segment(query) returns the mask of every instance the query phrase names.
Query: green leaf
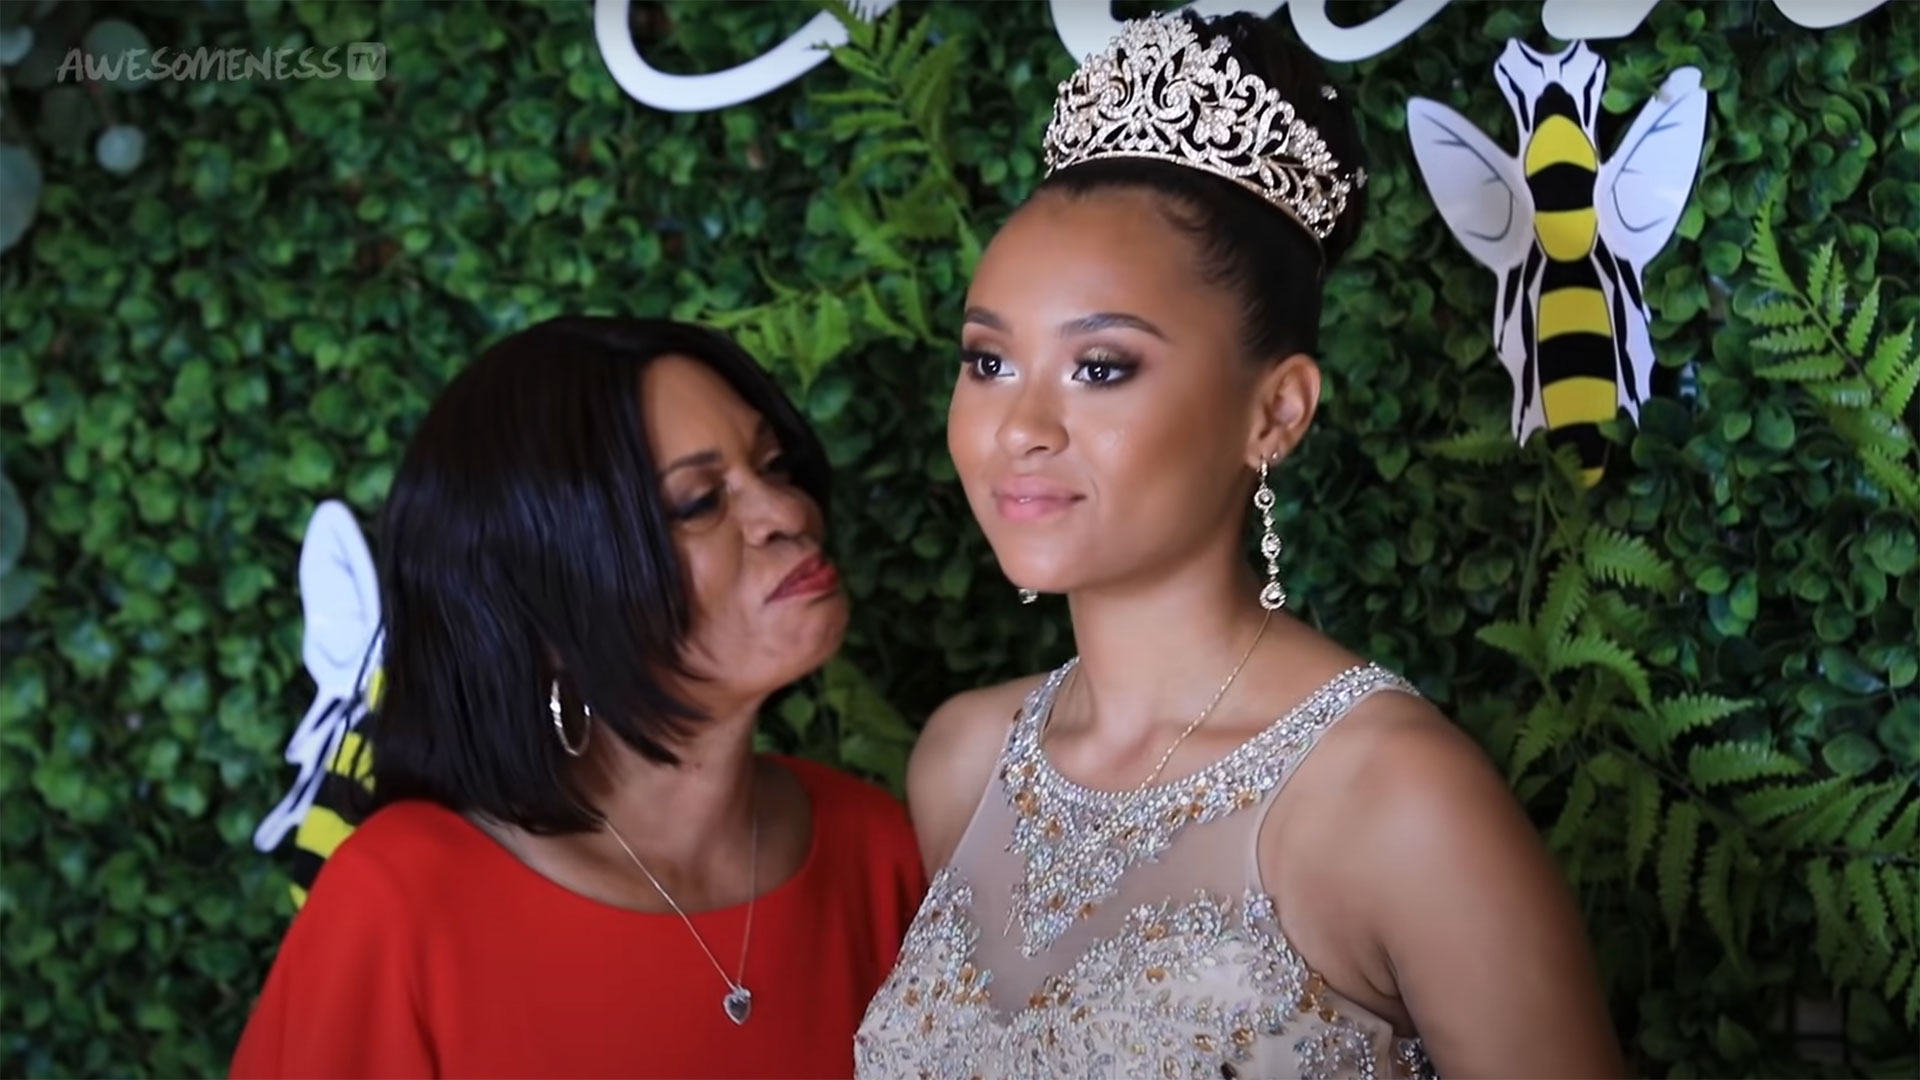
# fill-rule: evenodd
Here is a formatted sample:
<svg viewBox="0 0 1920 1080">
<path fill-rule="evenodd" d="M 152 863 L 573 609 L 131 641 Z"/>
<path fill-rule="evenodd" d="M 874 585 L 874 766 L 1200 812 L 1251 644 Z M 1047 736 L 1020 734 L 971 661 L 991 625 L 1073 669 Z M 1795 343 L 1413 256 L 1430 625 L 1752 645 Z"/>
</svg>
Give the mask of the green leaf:
<svg viewBox="0 0 1920 1080">
<path fill-rule="evenodd" d="M 1709 846 L 1702 861 L 1698 894 L 1701 911 L 1709 926 L 1719 939 L 1728 957 L 1738 963 L 1744 960 L 1744 952 L 1733 914 L 1731 878 L 1737 840 L 1735 834 L 1721 832 Z"/>
<path fill-rule="evenodd" d="M 1596 788 L 1591 772 L 1583 767 L 1575 773 L 1565 803 L 1557 820 L 1547 837 L 1550 847 L 1556 850 L 1565 850 L 1572 842 L 1592 811 L 1596 797 Z"/>
<path fill-rule="evenodd" d="M 1756 338 L 1751 342 L 1751 347 L 1761 352 L 1790 356 L 1811 352 L 1826 342 L 1826 333 L 1820 326 L 1810 324 L 1773 330 Z"/>
<path fill-rule="evenodd" d="M 1480 627 L 1475 633 L 1476 639 L 1526 662 L 1535 664 L 1538 651 L 1536 636 L 1531 629 L 1509 620 L 1497 620 Z"/>
<path fill-rule="evenodd" d="M 1867 408 L 1873 401 L 1872 390 L 1863 379 L 1854 376 L 1827 383 L 1812 383 L 1807 386 L 1807 392 L 1816 400 L 1833 407 L 1849 409 Z"/>
<path fill-rule="evenodd" d="M 1875 388 L 1883 392 L 1898 381 L 1912 349 L 1916 325 L 1913 319 L 1899 330 L 1884 336 L 1880 339 L 1865 367 L 1866 378 Z M 1891 410 L 1896 416 L 1904 411 L 1904 406 Z M 1861 355 L 1865 349 L 1855 349 L 1855 355 Z M 1915 364 L 1920 366 L 1920 357 L 1915 357 Z"/>
<path fill-rule="evenodd" d="M 1803 784 L 1767 786 L 1740 796 L 1735 801 L 1735 809 L 1747 820 L 1755 824 L 1763 824 L 1799 813 L 1829 797 L 1846 782 L 1845 778 L 1834 777 Z"/>
<path fill-rule="evenodd" d="M 1847 352 L 1854 356 L 1863 356 L 1869 343 L 1871 331 L 1877 319 L 1880 306 L 1880 281 L 1876 280 L 1848 323 L 1845 332 L 1844 341 Z"/>
<path fill-rule="evenodd" d="M 1894 783 L 1886 786 L 1885 792 L 1868 804 L 1846 831 L 1846 841 L 1848 846 L 1859 849 L 1871 849 L 1881 846 L 1881 830 L 1894 811 L 1909 794 L 1901 785 Z"/>
<path fill-rule="evenodd" d="M 1775 300 L 1760 305 L 1749 314 L 1748 319 L 1756 325 L 1764 327 L 1783 327 L 1804 325 L 1807 320 L 1807 313 L 1801 305 L 1792 300 Z"/>
<path fill-rule="evenodd" d="M 1830 286 L 1835 277 L 1835 242 L 1830 239 L 1821 245 L 1814 255 L 1809 267 L 1806 295 L 1817 304 L 1827 294 Z"/>
<path fill-rule="evenodd" d="M 1626 842 L 1629 879 L 1637 879 L 1646 856 L 1650 850 L 1659 825 L 1659 817 L 1663 803 L 1659 781 L 1652 772 L 1640 768 L 1629 771 L 1627 778 L 1627 816 L 1628 828 Z"/>
<path fill-rule="evenodd" d="M 1582 540 L 1582 556 L 1590 573 L 1597 579 L 1621 585 L 1636 585 L 1668 593 L 1678 585 L 1679 576 L 1672 564 L 1654 550 L 1645 540 L 1606 527 L 1593 527 L 1588 530 Z"/>
<path fill-rule="evenodd" d="M 1589 594 L 1585 572 L 1577 562 L 1569 560 L 1561 563 L 1553 572 L 1539 619 L 1537 634 L 1539 639 L 1545 642 L 1550 662 L 1556 648 L 1568 635 L 1574 623 L 1586 608 Z"/>
<path fill-rule="evenodd" d="M 1849 732 L 1838 736 L 1822 747 L 1822 758 L 1830 769 L 1839 775 L 1845 777 L 1864 775 L 1879 764 L 1882 756 L 1878 746 L 1870 739 L 1857 732 Z"/>
<path fill-rule="evenodd" d="M 1920 901 L 1920 871 L 1912 868 L 1888 865 L 1881 867 L 1881 876 L 1895 924 L 1910 945 L 1920 946 L 1920 908 L 1915 907 Z"/>
<path fill-rule="evenodd" d="M 1799 294 L 1790 275 L 1786 272 L 1773 227 L 1773 219 L 1786 189 L 1786 183 L 1783 177 L 1774 183 L 1758 208 L 1752 226 L 1753 244 L 1750 257 L 1757 270 L 1760 284 L 1768 289 L 1797 298 Z"/>
<path fill-rule="evenodd" d="M 1758 377 L 1772 381 L 1811 382 L 1830 380 L 1839 377 L 1846 370 L 1846 362 L 1842 357 L 1828 352 L 1762 366 L 1754 370 Z"/>
<path fill-rule="evenodd" d="M 1670 940 L 1677 944 L 1688 902 L 1694 892 L 1692 872 L 1693 860 L 1698 844 L 1700 812 L 1696 804 L 1682 800 L 1672 805 L 1661 842 L 1656 867 L 1660 905 L 1668 926 Z"/>
<path fill-rule="evenodd" d="M 1688 765 L 1689 776 L 1697 786 L 1707 788 L 1750 781 L 1758 778 L 1798 774 L 1805 768 L 1795 759 L 1762 742 L 1712 744 L 1694 747 L 1689 756 Z"/>
<path fill-rule="evenodd" d="M 1429 455 L 1448 460 L 1480 464 L 1490 464 L 1514 459 L 1520 454 L 1520 448 L 1506 427 L 1477 429 L 1458 435 L 1423 443 L 1423 451 Z"/>
<path fill-rule="evenodd" d="M 1651 692 L 1648 677 L 1644 668 L 1630 652 L 1618 643 L 1596 633 L 1586 632 L 1569 639 L 1560 650 L 1557 660 L 1549 666 L 1549 671 L 1559 671 L 1588 665 L 1609 671 L 1621 680 L 1637 701 L 1644 706 L 1650 704 Z"/>
<path fill-rule="evenodd" d="M 1530 710 L 1522 724 L 1508 766 L 1509 780 L 1516 780 L 1548 750 L 1567 741 L 1575 730 L 1576 719 L 1564 709 L 1546 701 L 1540 701 Z"/>
<path fill-rule="evenodd" d="M 1847 862 L 1843 872 L 1850 901 L 1869 937 L 1876 943 L 1889 944 L 1889 911 L 1881 890 L 1874 863 L 1865 859 L 1852 859 Z"/>
</svg>

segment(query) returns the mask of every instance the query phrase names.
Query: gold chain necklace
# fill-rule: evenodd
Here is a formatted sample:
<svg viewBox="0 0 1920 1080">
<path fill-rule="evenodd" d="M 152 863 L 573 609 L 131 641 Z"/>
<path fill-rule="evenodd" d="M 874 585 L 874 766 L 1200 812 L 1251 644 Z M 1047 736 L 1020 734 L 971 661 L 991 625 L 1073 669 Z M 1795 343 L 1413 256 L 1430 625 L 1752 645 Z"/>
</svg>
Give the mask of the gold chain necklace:
<svg viewBox="0 0 1920 1080">
<path fill-rule="evenodd" d="M 1108 815 L 1103 825 L 1094 832 L 1089 850 L 1104 846 L 1111 840 L 1113 832 L 1123 828 L 1159 777 L 1177 749 L 1211 714 L 1234 683 L 1264 636 L 1272 617 L 1272 611 L 1268 610 L 1258 631 L 1238 662 L 1208 704 L 1186 727 L 1163 754 L 1150 774 L 1128 794 L 1130 798 L 1122 811 Z M 1044 754 L 1042 743 L 1046 729 L 1051 726 L 1054 711 L 1050 702 L 1047 715 L 1035 737 L 1034 746 L 1036 754 Z M 1003 936 L 1010 933 L 1019 911 L 1018 905 L 1010 905 Z M 1057 704 L 1062 692 L 1056 690 L 1053 701 Z M 1077 666 L 1068 677 L 1078 676 Z"/>
</svg>

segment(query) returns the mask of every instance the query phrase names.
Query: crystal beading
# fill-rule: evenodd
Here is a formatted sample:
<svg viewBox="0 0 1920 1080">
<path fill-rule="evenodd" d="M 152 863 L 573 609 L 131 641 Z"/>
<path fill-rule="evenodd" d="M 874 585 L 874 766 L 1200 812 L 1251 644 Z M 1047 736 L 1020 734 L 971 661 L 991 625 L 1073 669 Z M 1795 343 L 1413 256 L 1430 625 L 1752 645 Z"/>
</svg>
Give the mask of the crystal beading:
<svg viewBox="0 0 1920 1080">
<path fill-rule="evenodd" d="M 1365 170 L 1344 172 L 1317 130 L 1297 117 L 1295 107 L 1256 75 L 1243 73 L 1224 35 L 1203 46 L 1186 17 L 1171 14 L 1127 21 L 1105 50 L 1088 58 L 1059 88 L 1043 143 L 1047 175 L 1082 163 L 1109 158 L 1149 158 L 1201 170 L 1234 182 L 1288 215 L 1319 243 L 1330 235 L 1354 190 L 1366 184 Z"/>
</svg>

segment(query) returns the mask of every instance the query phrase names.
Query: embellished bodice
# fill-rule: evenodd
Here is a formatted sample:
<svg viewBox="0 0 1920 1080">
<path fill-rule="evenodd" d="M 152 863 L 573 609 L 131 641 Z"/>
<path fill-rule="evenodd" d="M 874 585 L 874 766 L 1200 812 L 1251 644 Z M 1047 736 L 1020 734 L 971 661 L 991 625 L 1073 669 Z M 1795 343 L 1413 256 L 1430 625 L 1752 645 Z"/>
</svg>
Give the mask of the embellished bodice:
<svg viewBox="0 0 1920 1080">
<path fill-rule="evenodd" d="M 878 1080 L 1044 1077 L 1398 1077 L 1426 1072 L 1420 1045 L 1330 989 L 1285 939 L 1274 902 L 1262 886 L 1255 849 L 1264 811 L 1321 734 L 1358 702 L 1381 689 L 1414 693 L 1405 681 L 1371 664 L 1346 671 L 1222 760 L 1187 777 L 1137 792 L 1105 792 L 1077 785 L 1053 768 L 1040 741 L 1053 698 L 1073 663 L 1053 672 L 1028 698 L 1008 736 L 998 767 L 950 863 L 935 875 L 894 970 L 869 1007 L 856 1039 L 856 1076 Z"/>
</svg>

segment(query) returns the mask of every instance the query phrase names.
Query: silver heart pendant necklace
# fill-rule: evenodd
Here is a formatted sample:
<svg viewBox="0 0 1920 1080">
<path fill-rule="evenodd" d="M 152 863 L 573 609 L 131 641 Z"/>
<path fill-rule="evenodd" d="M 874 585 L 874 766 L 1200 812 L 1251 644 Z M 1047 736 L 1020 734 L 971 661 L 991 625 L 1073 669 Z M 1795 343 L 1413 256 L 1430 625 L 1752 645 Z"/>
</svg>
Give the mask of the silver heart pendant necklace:
<svg viewBox="0 0 1920 1080">
<path fill-rule="evenodd" d="M 744 1025 L 750 1017 L 753 1001 L 752 993 L 743 984 L 755 908 L 757 904 L 758 836 L 758 809 L 750 802 L 749 811 L 752 821 L 750 892 L 742 943 L 738 978 L 729 977 L 691 920 L 664 887 L 639 858 L 610 821 L 602 822 L 634 863 L 681 918 L 729 988 L 722 1000 L 722 1009 L 735 1025 Z"/>
</svg>

